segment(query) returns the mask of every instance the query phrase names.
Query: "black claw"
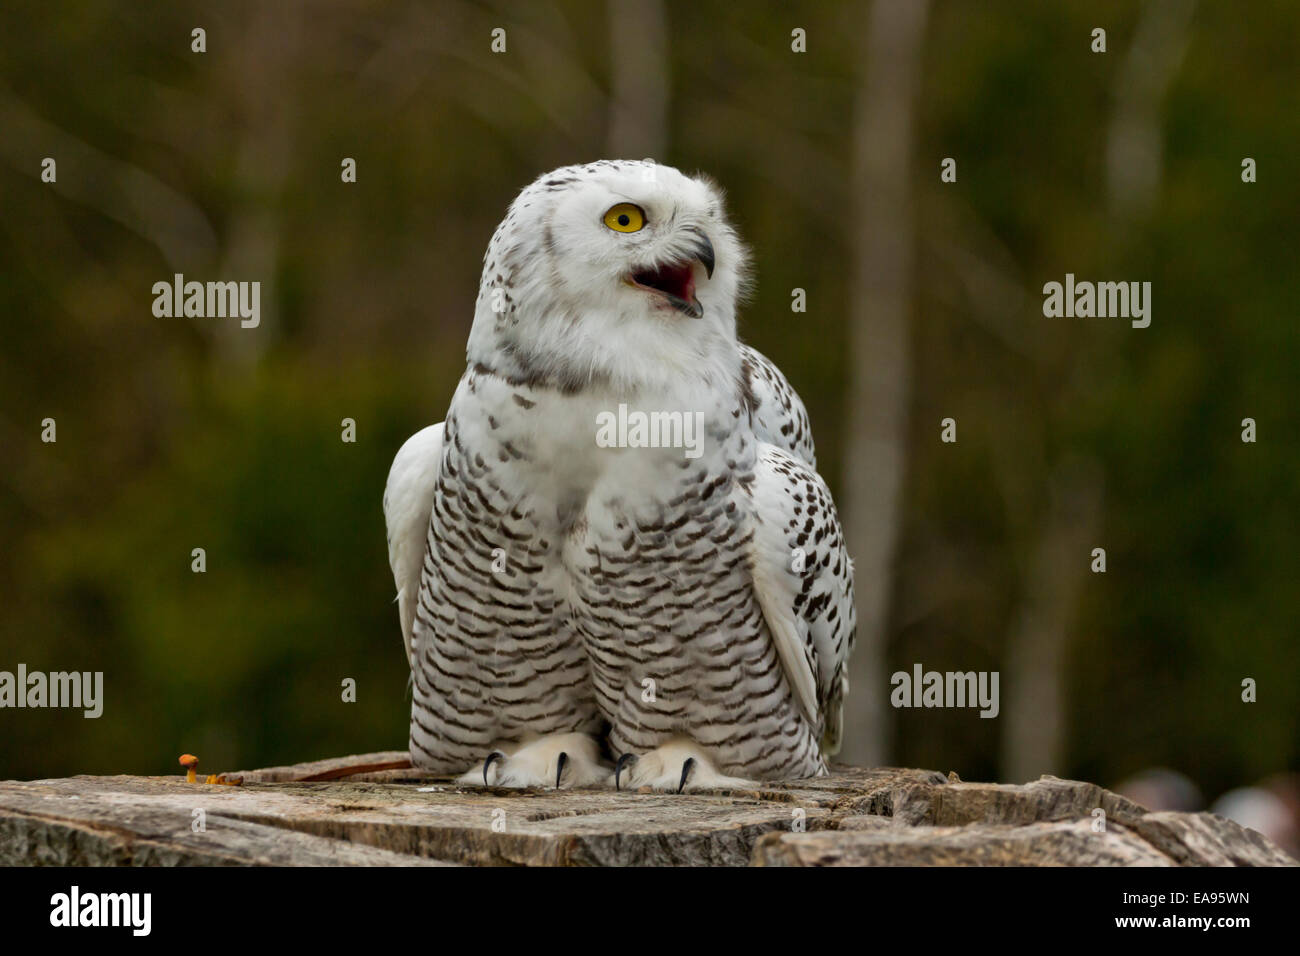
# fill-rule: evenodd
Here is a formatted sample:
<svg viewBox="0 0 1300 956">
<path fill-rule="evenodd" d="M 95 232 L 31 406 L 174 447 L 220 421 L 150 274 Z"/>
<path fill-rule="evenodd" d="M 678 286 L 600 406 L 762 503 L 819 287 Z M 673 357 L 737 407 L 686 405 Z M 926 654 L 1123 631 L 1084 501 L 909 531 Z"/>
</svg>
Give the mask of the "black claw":
<svg viewBox="0 0 1300 956">
<path fill-rule="evenodd" d="M 629 763 L 633 763 L 638 759 L 636 754 L 629 752 L 620 756 L 616 764 L 615 771 L 616 790 L 621 790 L 620 779 L 621 772 Z"/>
<path fill-rule="evenodd" d="M 561 777 L 569 758 L 566 752 L 562 752 L 558 755 L 557 762 L 556 789 L 560 789 Z"/>
<path fill-rule="evenodd" d="M 677 793 L 682 793 L 690 772 L 696 762 L 694 757 L 690 757 L 683 763 L 681 776 Z"/>
<path fill-rule="evenodd" d="M 499 751 L 492 751 L 485 760 L 483 771 L 484 786 L 491 786 L 488 782 L 488 769 L 495 760 L 504 760 L 505 756 L 503 752 Z"/>
</svg>

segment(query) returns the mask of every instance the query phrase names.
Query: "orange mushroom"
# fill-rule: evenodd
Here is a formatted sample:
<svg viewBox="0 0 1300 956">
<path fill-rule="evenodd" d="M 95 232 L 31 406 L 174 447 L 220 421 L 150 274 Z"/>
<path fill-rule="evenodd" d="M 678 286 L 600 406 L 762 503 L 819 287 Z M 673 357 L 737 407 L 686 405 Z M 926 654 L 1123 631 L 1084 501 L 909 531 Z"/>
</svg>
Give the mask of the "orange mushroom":
<svg viewBox="0 0 1300 956">
<path fill-rule="evenodd" d="M 195 769 L 198 763 L 198 757 L 188 753 L 180 756 L 179 763 L 188 770 L 186 780 L 189 783 L 197 783 Z"/>
</svg>

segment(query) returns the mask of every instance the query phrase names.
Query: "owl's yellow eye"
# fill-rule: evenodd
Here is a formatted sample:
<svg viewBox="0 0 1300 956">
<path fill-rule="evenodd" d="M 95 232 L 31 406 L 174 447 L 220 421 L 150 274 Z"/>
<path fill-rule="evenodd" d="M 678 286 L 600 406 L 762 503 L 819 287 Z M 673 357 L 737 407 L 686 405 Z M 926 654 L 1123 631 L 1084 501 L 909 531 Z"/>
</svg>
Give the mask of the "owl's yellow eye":
<svg viewBox="0 0 1300 956">
<path fill-rule="evenodd" d="M 645 224 L 644 212 L 637 206 L 630 203 L 621 203 L 612 207 L 605 213 L 603 220 L 606 226 L 612 230 L 624 233 L 632 233 L 641 230 Z"/>
</svg>

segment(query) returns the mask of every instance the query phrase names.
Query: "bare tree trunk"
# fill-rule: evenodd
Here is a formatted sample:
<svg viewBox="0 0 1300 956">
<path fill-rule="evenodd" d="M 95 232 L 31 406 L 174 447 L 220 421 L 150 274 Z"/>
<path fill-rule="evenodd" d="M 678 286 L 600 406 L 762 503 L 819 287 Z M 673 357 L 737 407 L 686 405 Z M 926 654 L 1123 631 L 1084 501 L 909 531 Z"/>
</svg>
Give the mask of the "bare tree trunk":
<svg viewBox="0 0 1300 956">
<path fill-rule="evenodd" d="M 856 567 L 857 645 L 850 666 L 850 692 L 846 700 L 844 760 L 857 765 L 881 765 L 888 757 L 891 721 L 888 706 L 887 633 L 907 435 L 911 369 L 909 324 L 912 302 L 913 229 L 910 196 L 913 124 L 928 1 L 878 0 L 871 7 L 864 75 L 857 99 L 854 139 L 853 193 L 857 200 L 855 223 L 855 289 L 850 330 L 850 378 L 843 499 L 847 542 Z"/>
<path fill-rule="evenodd" d="M 236 151 L 236 175 L 241 194 L 231 205 L 224 255 L 217 278 L 224 280 L 247 279 L 260 281 L 260 323 L 257 334 L 249 334 L 238 322 L 215 325 L 219 357 L 252 365 L 282 333 L 278 311 L 278 275 L 283 231 L 281 197 L 293 164 L 293 112 L 298 92 L 294 74 L 303 51 L 303 12 L 297 5 L 265 5 L 249 20 L 235 54 L 238 69 L 232 69 L 231 97 L 245 118 L 247 133 Z"/>
<path fill-rule="evenodd" d="M 606 158 L 619 159 L 664 158 L 668 143 L 669 62 L 667 44 L 667 18 L 663 4 L 657 0 L 609 0 L 607 7 L 612 57 L 612 86 Z"/>
<path fill-rule="evenodd" d="M 1183 60 L 1189 40 L 1190 23 L 1196 0 L 1153 0 L 1144 6 L 1132 43 L 1117 78 L 1115 93 L 1115 108 L 1108 131 L 1106 159 L 1109 201 L 1111 213 L 1122 221 L 1147 213 L 1157 196 L 1163 172 L 1162 112 L 1165 95 Z"/>
<path fill-rule="evenodd" d="M 1091 548 L 1100 545 L 1095 536 L 1101 513 L 1101 478 L 1097 465 L 1063 464 L 1052 477 L 1052 504 L 1045 518 L 1035 563 L 1027 575 L 1025 596 L 1007 647 L 1001 773 L 1006 780 L 1020 781 L 1062 771 L 1066 731 L 1064 663 L 1069 651 L 1071 625 L 1080 589 L 1089 571 Z M 1130 48 L 1116 79 L 1115 107 L 1107 132 L 1107 194 L 1110 213 L 1119 231 L 1146 216 L 1157 197 L 1163 176 L 1163 100 L 1184 58 L 1195 0 L 1153 0 L 1145 5 Z"/>
<path fill-rule="evenodd" d="M 1064 668 L 1078 597 L 1091 566 L 1091 550 L 1096 544 L 1101 512 L 1101 469 L 1093 461 L 1070 461 L 1057 468 L 1051 477 L 1050 507 L 1026 577 L 1023 603 L 1005 655 L 1002 754 L 1002 777 L 1010 782 L 1026 782 L 1046 773 L 1059 774 L 1064 760 L 1065 705 Z"/>
</svg>

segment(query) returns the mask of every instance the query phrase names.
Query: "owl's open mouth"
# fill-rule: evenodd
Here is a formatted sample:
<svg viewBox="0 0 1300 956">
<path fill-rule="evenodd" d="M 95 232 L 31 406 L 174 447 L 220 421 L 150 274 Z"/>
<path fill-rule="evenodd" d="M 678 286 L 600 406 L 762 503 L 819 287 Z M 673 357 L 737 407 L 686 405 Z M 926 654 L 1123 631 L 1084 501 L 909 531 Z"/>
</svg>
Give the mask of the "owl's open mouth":
<svg viewBox="0 0 1300 956">
<path fill-rule="evenodd" d="M 632 285 L 661 294 L 673 307 L 684 314 L 694 318 L 700 318 L 703 314 L 703 308 L 695 296 L 695 281 L 692 260 L 669 263 L 652 270 L 644 270 L 633 273 L 629 280 Z"/>
</svg>

